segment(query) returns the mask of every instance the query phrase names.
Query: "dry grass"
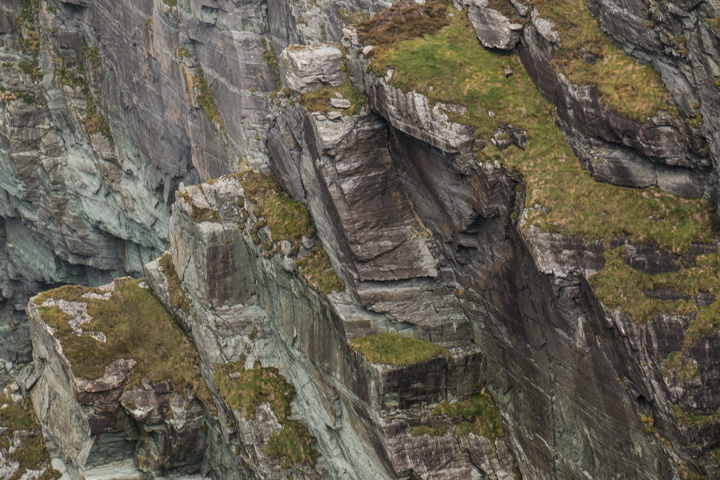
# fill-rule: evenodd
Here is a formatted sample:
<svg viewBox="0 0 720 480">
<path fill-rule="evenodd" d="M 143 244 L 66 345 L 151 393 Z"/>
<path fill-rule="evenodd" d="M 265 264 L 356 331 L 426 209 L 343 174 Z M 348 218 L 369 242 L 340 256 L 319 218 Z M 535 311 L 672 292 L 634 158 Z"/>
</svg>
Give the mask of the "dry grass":
<svg viewBox="0 0 720 480">
<path fill-rule="evenodd" d="M 175 391 L 184 393 L 189 386 L 211 409 L 213 404 L 210 392 L 200 373 L 200 359 L 195 349 L 178 325 L 150 290 L 139 286 L 140 281 L 131 279 L 116 280 L 117 287 L 109 300 L 81 298 L 83 294 L 90 292 L 103 293 L 96 289 L 79 286 L 67 286 L 42 293 L 34 302 L 39 305 L 48 298 L 61 299 L 86 303 L 88 313 L 93 319 L 79 328 L 85 331 L 101 331 L 107 336 L 107 342 L 103 343 L 87 335 L 77 336 L 67 322 L 68 316 L 57 307 L 38 307 L 39 311 L 44 320 L 56 330 L 54 336 L 60 340 L 65 354 L 71 363 L 73 374 L 78 377 L 90 380 L 101 378 L 107 366 L 118 359 L 135 359 L 137 363 L 133 368 L 125 389 L 139 386 L 143 377 L 156 384 L 167 379 L 172 381 Z"/>
<path fill-rule="evenodd" d="M 448 0 L 431 0 L 423 5 L 417 5 L 411 0 L 400 0 L 391 7 L 379 13 L 366 22 L 356 25 L 356 29 L 361 40 L 366 44 L 389 46 L 405 40 L 423 36 L 435 32 L 448 24 L 447 12 Z"/>
<path fill-rule="evenodd" d="M 404 366 L 427 361 L 433 358 L 442 356 L 449 357 L 450 354 L 448 350 L 431 342 L 411 337 L 402 337 L 397 335 L 384 333 L 356 339 L 350 343 L 351 349 L 358 351 L 371 363 L 387 364 L 399 366 Z"/>
<path fill-rule="evenodd" d="M 367 99 L 350 81 L 347 77 L 344 84 L 337 88 L 326 86 L 314 92 L 308 93 L 302 93 L 299 101 L 309 112 L 319 112 L 326 113 L 330 111 L 336 111 L 340 112 L 344 115 L 356 115 L 360 113 L 361 109 L 367 105 Z M 346 109 L 333 108 L 330 103 L 331 98 L 336 98 L 336 93 L 341 94 L 343 98 L 351 101 L 351 107 Z"/>
</svg>

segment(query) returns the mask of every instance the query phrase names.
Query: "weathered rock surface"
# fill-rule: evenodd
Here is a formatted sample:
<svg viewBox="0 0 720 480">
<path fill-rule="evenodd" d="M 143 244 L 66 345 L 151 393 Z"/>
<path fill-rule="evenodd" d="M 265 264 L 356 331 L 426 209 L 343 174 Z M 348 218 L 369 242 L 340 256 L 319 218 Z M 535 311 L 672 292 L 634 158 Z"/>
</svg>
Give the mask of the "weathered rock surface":
<svg viewBox="0 0 720 480">
<path fill-rule="evenodd" d="M 517 468 L 524 478 L 681 478 L 689 471 L 717 477 L 718 417 L 717 328 L 702 332 L 676 367 L 668 364 L 671 353 L 680 351 L 697 314 L 657 314 L 644 325 L 599 301 L 589 282 L 604 267 L 608 250 L 625 244 L 624 261 L 638 271 L 654 274 L 695 265 L 699 255 L 718 250 L 716 243 L 694 245 L 682 254 L 620 238 L 607 243 L 545 232 L 528 225 L 521 179 L 475 151 L 487 147 L 470 126 L 450 121 L 468 115 L 467 106 L 438 102 L 392 85 L 393 70 L 380 79 L 366 68 L 373 51 L 347 29 L 344 48 L 323 42 L 340 40 L 346 23 L 386 4 L 360 1 L 177 2 L 83 1 L 41 2 L 28 24 L 17 23 L 24 2 L 13 0 L 0 4 L 0 57 L 3 91 L 0 100 L 0 353 L 7 376 L 28 359 L 29 336 L 18 312 L 36 291 L 61 283 L 100 283 L 117 274 L 142 274 L 197 349 L 212 399 L 204 402 L 166 380 L 125 387 L 135 365 L 129 358 L 114 362 L 100 379 L 80 379 L 38 306 L 30 303 L 34 364 L 21 375 L 20 390 L 30 390 L 46 436 L 74 479 L 95 476 L 134 478 L 186 475 L 192 478 L 514 478 Z M 635 57 L 654 64 L 663 76 L 681 113 L 634 120 L 603 103 L 597 88 L 573 84 L 552 66 L 561 39 L 554 24 L 519 2 L 466 3 L 479 41 L 490 49 L 518 49 L 537 86 L 554 105 L 558 123 L 574 150 L 597 180 L 629 187 L 656 187 L 684 197 L 717 192 L 717 118 L 718 38 L 712 22 L 720 13 L 714 5 L 617 4 L 594 0 L 589 4 L 607 30 Z M 430 341 L 447 348 L 449 354 L 402 366 L 370 362 L 353 341 L 386 332 Z M 274 220 L 237 171 L 249 166 L 273 175 L 291 198 L 306 205 L 314 226 L 298 236 L 275 225 L 298 212 L 295 203 Z M 339 92 L 328 100 L 328 111 L 308 112 L 300 94 L 346 85 L 346 78 L 368 99 L 362 108 Z M 500 410 L 491 420 L 503 434 L 478 424 L 477 416 L 447 413 L 485 394 Z M 502 123 L 489 141 L 497 150 L 524 149 L 532 140 L 524 129 Z M 717 292 L 703 291 L 691 297 L 669 287 L 643 292 L 648 298 L 711 305 Z M 82 304 L 51 304 L 70 316 L 68 330 L 103 342 L 105 332 L 85 332 Z M 37 53 L 18 37 L 33 39 L 32 29 L 42 41 Z M 42 75 L 23 71 L 19 62 L 35 63 Z M 170 256 L 145 264 L 169 245 Z M 323 294 L 319 281 L 336 280 Z"/>
</svg>

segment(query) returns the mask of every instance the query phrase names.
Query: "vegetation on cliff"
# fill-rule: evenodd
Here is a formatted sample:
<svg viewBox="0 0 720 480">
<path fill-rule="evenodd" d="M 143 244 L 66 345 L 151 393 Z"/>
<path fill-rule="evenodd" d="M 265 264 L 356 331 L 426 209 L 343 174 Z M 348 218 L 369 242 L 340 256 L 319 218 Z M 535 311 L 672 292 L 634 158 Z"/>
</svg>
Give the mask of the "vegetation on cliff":
<svg viewBox="0 0 720 480">
<path fill-rule="evenodd" d="M 430 437 L 443 436 L 450 428 L 456 437 L 466 436 L 470 433 L 485 437 L 494 442 L 498 438 L 504 437 L 502 422 L 498 407 L 485 388 L 481 388 L 479 392 L 466 400 L 449 402 L 445 401 L 435 406 L 432 411 L 432 417 L 424 424 L 411 427 L 411 435 L 416 436 L 429 435 Z"/>
<path fill-rule="evenodd" d="M 176 270 L 174 266 L 172 257 L 169 253 L 165 252 L 159 260 L 159 264 L 162 269 L 168 285 L 168 290 L 170 297 L 171 307 L 174 309 L 180 309 L 187 315 L 189 314 L 191 303 L 185 292 L 180 279 L 177 274 Z"/>
<path fill-rule="evenodd" d="M 356 115 L 360 113 L 361 109 L 367 105 L 367 99 L 350 81 L 349 77 L 346 77 L 344 84 L 336 88 L 325 86 L 314 92 L 301 94 L 299 102 L 309 111 L 326 113 L 330 111 L 335 111 L 340 112 L 344 115 Z M 338 98 L 336 94 L 338 94 L 343 98 L 349 100 L 351 104 L 350 108 L 345 109 L 335 108 L 330 104 L 332 98 Z"/>
<path fill-rule="evenodd" d="M 428 341 L 410 337 L 403 337 L 394 334 L 383 333 L 353 340 L 350 344 L 351 349 L 358 351 L 371 363 L 388 364 L 398 366 L 404 366 L 427 361 L 433 358 L 442 356 L 449 357 L 451 353 L 445 348 Z"/>
<path fill-rule="evenodd" d="M 40 425 L 36 418 L 30 397 L 25 398 L 19 405 L 14 403 L 6 393 L 7 389 L 0 394 L 0 456 L 8 463 L 18 462 L 18 467 L 12 475 L 5 480 L 17 480 L 21 478 L 37 478 L 37 480 L 53 480 L 61 478 L 60 472 L 53 469 L 50 464 L 50 458 L 46 449 Z M 29 469 L 43 472 L 37 477 L 33 476 L 27 477 Z"/>
<path fill-rule="evenodd" d="M 54 329 L 54 335 L 60 342 L 75 376 L 90 380 L 101 378 L 107 366 L 118 359 L 132 359 L 136 360 L 125 388 L 129 389 L 140 385 L 143 378 L 155 383 L 171 380 L 176 392 L 186 392 L 189 386 L 209 407 L 213 405 L 210 392 L 200 373 L 200 358 L 185 334 L 150 289 L 140 285 L 141 281 L 126 278 L 115 281 L 115 288 L 106 300 L 100 297 L 107 293 L 99 289 L 80 286 L 66 286 L 40 294 L 34 301 L 43 320 Z M 89 321 L 78 326 L 82 334 L 75 332 L 69 322 L 72 317 L 56 305 L 42 305 L 45 301 L 50 299 L 86 304 Z M 102 332 L 107 339 L 104 343 L 87 333 Z"/>
<path fill-rule="evenodd" d="M 474 126 L 477 135 L 489 144 L 476 154 L 481 161 L 498 161 L 522 178 L 526 192 L 524 229 L 535 227 L 545 232 L 608 242 L 618 239 L 640 244 L 649 243 L 678 252 L 685 251 L 695 243 L 708 243 L 714 240 L 713 209 L 707 199 L 681 198 L 655 188 L 631 189 L 598 182 L 584 169 L 555 123 L 551 106 L 540 94 L 517 55 L 500 55 L 480 47 L 466 14 L 447 6 L 454 15 L 444 24 L 433 18 L 428 31 L 410 20 L 397 36 L 378 43 L 372 53 L 371 70 L 383 77 L 389 67 L 395 70 L 389 83 L 405 91 L 416 90 L 426 95 L 431 101 L 464 105 L 468 107 L 467 115 L 448 112 L 451 121 Z M 648 298 L 643 290 L 645 284 L 666 284 L 697 295 L 691 278 L 712 267 L 701 260 L 698 269 L 683 269 L 672 275 L 653 278 L 631 268 L 617 255 L 609 253 L 609 263 L 592 281 L 605 304 L 626 311 L 638 321 L 646 321 L 652 314 L 662 312 L 699 313 L 686 335 L 685 348 L 702 334 L 712 331 L 718 317 L 716 304 L 698 308 L 691 300 L 665 301 Z M 585 26 L 586 31 L 560 28 L 568 45 L 598 44 L 597 53 L 604 55 L 616 65 L 626 65 L 617 75 L 589 68 L 581 72 L 585 77 L 617 86 L 630 85 L 618 89 L 629 115 L 646 116 L 659 109 L 668 109 L 665 89 L 657 82 L 656 74 L 624 57 L 623 53 L 612 49 L 607 40 L 598 40 L 596 20 Z M 490 140 L 501 125 L 509 125 L 527 132 L 532 138 L 523 150 L 514 146 L 501 150 L 491 145 Z M 574 56 L 567 52 L 558 57 L 559 67 L 572 69 Z M 570 13 L 561 13 L 552 5 L 542 4 L 557 15 L 559 25 Z M 695 281 L 711 280 L 704 273 Z M 506 76 L 507 66 L 515 73 Z M 372 42 L 376 37 L 364 34 Z"/>
<path fill-rule="evenodd" d="M 283 377 L 275 367 L 263 367 L 257 360 L 251 369 L 246 369 L 244 365 L 246 359 L 243 355 L 239 361 L 222 364 L 216 364 L 214 377 L 221 395 L 229 407 L 235 410 L 240 410 L 247 420 L 255 417 L 256 409 L 262 404 L 267 403 L 281 426 L 280 432 L 273 432 L 264 448 L 265 455 L 281 459 L 282 466 L 287 468 L 295 464 L 305 463 L 314 466 L 320 454 L 314 447 L 315 439 L 306 426 L 289 418 L 291 414 L 291 403 L 296 394 L 294 387 Z"/>
</svg>

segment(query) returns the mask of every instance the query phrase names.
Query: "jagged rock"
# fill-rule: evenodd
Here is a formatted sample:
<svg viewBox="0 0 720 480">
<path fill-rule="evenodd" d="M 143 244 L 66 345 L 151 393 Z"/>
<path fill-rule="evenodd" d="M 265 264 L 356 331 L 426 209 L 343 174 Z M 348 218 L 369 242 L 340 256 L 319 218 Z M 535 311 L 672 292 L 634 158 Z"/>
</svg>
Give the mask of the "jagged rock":
<svg viewBox="0 0 720 480">
<path fill-rule="evenodd" d="M 503 50 L 512 50 L 519 42 L 523 27 L 522 24 L 514 23 L 500 12 L 485 5 L 470 5 L 469 10 L 468 17 L 474 28 L 481 44 L 488 48 L 495 48 Z"/>
<path fill-rule="evenodd" d="M 312 92 L 326 85 L 337 87 L 343 84 L 345 80 L 345 75 L 341 70 L 341 63 L 344 57 L 342 51 L 336 47 L 328 45 L 314 46 L 305 46 L 293 45 L 282 51 L 279 60 L 281 81 L 290 88 L 298 92 Z"/>
</svg>

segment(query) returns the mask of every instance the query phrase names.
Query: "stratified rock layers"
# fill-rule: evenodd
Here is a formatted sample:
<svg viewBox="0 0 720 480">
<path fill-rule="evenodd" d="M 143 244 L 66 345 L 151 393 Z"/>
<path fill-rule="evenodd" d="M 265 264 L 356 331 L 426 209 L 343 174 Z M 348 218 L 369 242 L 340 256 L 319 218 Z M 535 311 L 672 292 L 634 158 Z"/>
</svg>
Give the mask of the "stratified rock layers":
<svg viewBox="0 0 720 480">
<path fill-rule="evenodd" d="M 699 325 L 702 308 L 716 308 L 712 287 L 689 295 L 681 288 L 644 289 L 641 294 L 656 301 L 693 303 L 684 311 L 663 311 L 639 322 L 623 305 L 604 305 L 597 296 L 597 280 L 615 256 L 636 275 L 685 271 L 707 262 L 719 245 L 711 231 L 689 246 L 637 242 L 631 232 L 612 238 L 572 235 L 532 222 L 551 211 L 543 204 L 526 204 L 534 178 L 519 176 L 499 152 L 524 151 L 543 139 L 522 122 L 496 124 L 489 133 L 478 127 L 502 109 L 489 105 L 477 122 L 475 106 L 435 96 L 440 82 L 406 89 L 404 72 L 375 63 L 381 46 L 363 43 L 356 29 L 340 29 L 388 6 L 378 2 L 292 2 L 108 1 L 12 2 L 0 6 L 0 116 L 0 308 L 6 377 L 28 362 L 31 335 L 34 360 L 18 382 L 32 394 L 52 455 L 62 458 L 71 476 L 111 475 L 142 478 L 177 474 L 200 478 L 515 478 L 690 478 L 691 474 L 718 476 L 717 321 Z M 634 56 L 656 66 L 673 96 L 673 109 L 641 118 L 615 104 L 596 86 L 574 84 L 563 64 L 564 27 L 543 1 L 534 6 L 494 0 L 442 3 L 455 20 L 463 17 L 475 47 L 518 52 L 522 60 L 498 64 L 501 81 L 529 75 L 547 101 L 547 129 L 560 128 L 571 147 L 557 162 L 581 162 L 596 180 L 656 195 L 716 196 L 718 72 L 717 8 L 589 2 L 603 27 Z M 77 344 L 110 345 L 114 331 L 83 315 L 129 287 L 138 295 L 156 295 L 187 337 L 175 342 L 193 349 L 193 382 L 180 381 L 172 369 L 153 377 L 132 347 L 98 373 L 77 354 Z M 102 284 L 125 273 L 146 277 L 147 285 L 126 279 L 68 300 L 60 288 L 30 302 L 31 334 L 20 311 L 39 290 L 65 283 Z M 435 352 L 426 356 L 364 350 L 376 342 L 410 337 Z M 398 7 L 411 19 L 423 8 L 402 1 Z M 593 51 L 582 51 L 582 62 L 602 62 Z M 674 212 L 652 212 L 652 221 L 662 222 Z M 140 314 L 136 320 L 152 323 L 157 316 Z"/>
</svg>

